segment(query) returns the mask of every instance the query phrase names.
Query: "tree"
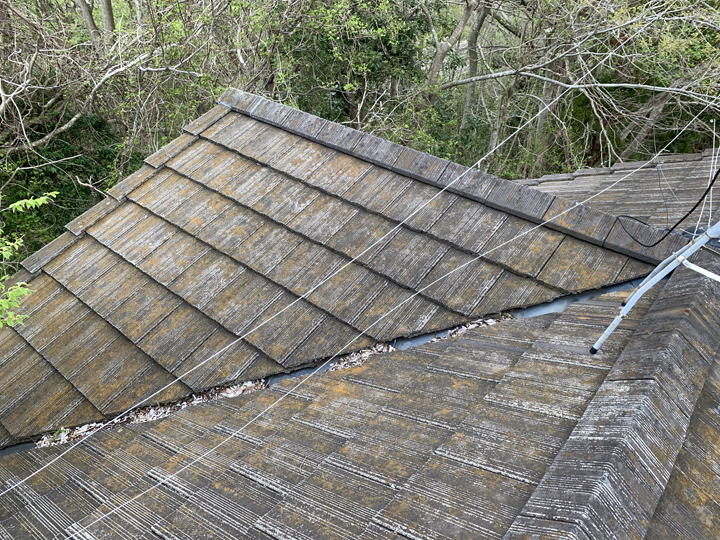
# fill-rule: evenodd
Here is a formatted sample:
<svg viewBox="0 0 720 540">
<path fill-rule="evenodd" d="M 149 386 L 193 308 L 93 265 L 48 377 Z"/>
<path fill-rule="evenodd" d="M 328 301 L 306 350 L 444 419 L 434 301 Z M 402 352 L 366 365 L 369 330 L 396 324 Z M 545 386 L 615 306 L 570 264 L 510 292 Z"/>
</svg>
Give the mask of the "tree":
<svg viewBox="0 0 720 540">
<path fill-rule="evenodd" d="M 535 114 L 535 130 L 523 130 L 514 136 L 512 148 L 498 153 L 496 164 L 503 154 L 527 155 L 518 176 L 541 174 L 545 168 L 543 158 L 559 141 L 564 148 L 569 167 L 626 160 L 639 151 L 649 151 L 643 146 L 651 133 L 668 136 L 706 105 L 716 114 L 717 78 L 720 73 L 718 38 L 720 19 L 717 10 L 701 2 L 652 2 L 641 6 L 622 2 L 611 2 L 591 8 L 583 2 L 570 3 L 550 2 L 507 2 L 492 13 L 494 25 L 487 32 L 479 54 L 485 60 L 484 73 L 445 81 L 438 86 L 441 92 L 482 81 L 495 87 L 495 115 L 489 143 L 490 148 Z M 692 130 L 709 131 L 707 124 L 698 124 Z M 584 146 L 571 148 L 571 140 L 582 140 Z M 581 161 L 568 159 L 572 155 L 582 156 Z M 572 134 L 563 141 L 558 134 Z"/>
<path fill-rule="evenodd" d="M 492 150 L 482 167 L 507 178 L 528 177 L 649 156 L 655 144 L 664 144 L 705 106 L 707 115 L 717 114 L 720 15 L 716 7 L 697 0 L 655 0 L 645 3 L 611 0 L 598 4 L 580 0 L 453 0 L 156 0 L 124 2 L 76 0 L 0 0 L 0 137 L 0 183 L 6 201 L 18 201 L 57 191 L 59 199 L 32 214 L 5 216 L 5 236 L 25 238 L 14 257 L 23 257 L 59 232 L 63 224 L 95 203 L 106 189 L 139 166 L 143 157 L 174 138 L 186 122 L 207 111 L 227 86 L 235 86 L 415 148 L 469 165 Z M 712 128 L 704 115 L 673 144 L 673 151 L 694 150 L 710 145 Z"/>
<path fill-rule="evenodd" d="M 15 282 L 7 288 L 4 283 L 10 278 L 8 268 L 15 269 L 11 263 L 23 243 L 22 238 L 15 237 L 9 238 L 3 235 L 2 223 L 0 219 L 0 328 L 4 325 L 11 326 L 21 324 L 26 315 L 16 314 L 14 310 L 19 307 L 21 299 L 32 292 L 24 282 Z M 2 193 L 0 189 L 0 215 L 5 212 L 23 212 L 30 209 L 34 209 L 47 204 L 59 194 L 56 192 L 48 193 L 41 197 L 25 199 L 13 203 L 6 208 L 2 208 Z"/>
</svg>

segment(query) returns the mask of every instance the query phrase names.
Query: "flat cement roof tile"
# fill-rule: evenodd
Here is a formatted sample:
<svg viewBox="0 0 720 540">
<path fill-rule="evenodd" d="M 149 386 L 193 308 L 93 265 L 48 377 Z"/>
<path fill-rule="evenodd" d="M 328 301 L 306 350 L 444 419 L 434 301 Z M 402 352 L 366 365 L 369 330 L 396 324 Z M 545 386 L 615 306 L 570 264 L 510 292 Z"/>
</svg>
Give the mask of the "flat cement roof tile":
<svg viewBox="0 0 720 540">
<path fill-rule="evenodd" d="M 182 300 L 163 287 L 153 282 L 149 282 L 137 287 L 133 294 L 106 316 L 107 320 L 133 342 L 137 343 L 182 303 Z"/>
<path fill-rule="evenodd" d="M 545 303 L 561 296 L 562 294 L 541 284 L 525 278 L 520 277 L 506 270 L 505 269 L 487 294 L 485 294 L 477 305 L 474 314 L 478 315 L 498 312 L 505 309 L 525 307 Z"/>
<path fill-rule="evenodd" d="M 341 354 L 345 354 L 353 350 L 363 349 L 372 346 L 376 340 L 366 335 L 362 335 L 355 329 L 332 317 L 326 317 L 293 352 L 291 356 L 285 363 L 286 367 L 297 367 L 314 359 L 318 358 L 325 359 Z"/>
<path fill-rule="evenodd" d="M 182 362 L 214 332 L 218 329 L 218 324 L 211 320 L 195 308 L 183 302 L 158 324 L 137 343 L 139 347 L 169 372 L 173 373 Z"/>
<path fill-rule="evenodd" d="M 75 235 L 78 236 L 84 232 L 86 228 L 93 224 L 113 210 L 120 204 L 118 201 L 113 198 L 106 198 L 101 201 L 90 209 L 66 225 L 66 228 Z"/>
<path fill-rule="evenodd" d="M 204 255 L 185 270 L 169 284 L 168 288 L 177 294 L 190 304 L 202 310 L 227 286 L 239 275 L 246 271 L 243 267 L 228 257 L 213 250 Z"/>
<path fill-rule="evenodd" d="M 353 154 L 367 161 L 383 167 L 390 168 L 395 162 L 404 148 L 401 146 L 388 140 L 379 138 L 366 132 L 352 149 Z"/>
<path fill-rule="evenodd" d="M 77 241 L 77 236 L 69 232 L 65 232 L 57 238 L 42 248 L 26 259 L 22 261 L 23 268 L 32 274 L 36 273 L 45 265 Z"/>
<path fill-rule="evenodd" d="M 270 275 L 289 255 L 292 259 L 292 253 L 304 244 L 311 244 L 307 240 L 270 220 L 264 220 L 264 224 L 260 227 L 238 246 L 228 252 L 234 259 L 239 261 L 261 274 L 275 281 L 274 276 Z"/>
<path fill-rule="evenodd" d="M 359 536 L 367 526 L 368 518 L 381 509 L 393 496 L 393 490 L 324 463 L 288 497 L 278 504 L 275 508 L 258 520 L 255 526 L 273 537 L 295 534 L 299 529 L 310 537 L 321 537 L 330 529 L 337 537 L 348 538 Z M 341 509 L 354 509 L 349 512 Z M 312 513 L 308 513 L 307 509 L 312 509 Z"/>
<path fill-rule="evenodd" d="M 183 130 L 193 135 L 199 135 L 204 130 L 228 113 L 230 109 L 226 106 L 222 105 L 217 105 L 207 112 L 184 127 Z"/>
<path fill-rule="evenodd" d="M 324 244 L 358 213 L 358 209 L 331 196 L 321 194 L 286 224 L 295 231 L 308 237 L 319 243 Z"/>
<path fill-rule="evenodd" d="M 239 335 L 252 329 L 257 318 L 274 302 L 281 296 L 288 293 L 266 278 L 246 271 L 240 274 L 227 286 L 207 303 L 203 310 L 207 314 L 212 318 L 219 321 L 226 328 Z"/>
<path fill-rule="evenodd" d="M 183 134 L 169 143 L 150 156 L 145 159 L 145 162 L 155 168 L 159 168 L 161 166 L 196 140 L 196 136 L 189 134 Z"/>
<path fill-rule="evenodd" d="M 280 103 L 270 100 L 261 100 L 252 110 L 252 116 L 266 122 L 276 125 L 282 125 L 287 117 L 293 109 Z"/>
<path fill-rule="evenodd" d="M 388 487 L 400 487 L 430 458 L 436 449 L 453 434 L 450 430 L 422 423 L 412 419 L 395 416 L 384 412 L 379 412 L 372 418 L 340 449 L 328 457 L 326 462 L 362 477 L 376 481 Z"/>
<path fill-rule="evenodd" d="M 192 235 L 197 234 L 200 229 L 204 228 L 207 224 L 212 222 L 233 204 L 231 200 L 207 189 L 203 188 L 196 192 L 174 210 L 174 211 L 167 215 L 168 220 Z"/>
<path fill-rule="evenodd" d="M 101 279 L 86 284 L 79 290 L 72 291 L 99 315 L 107 319 L 108 315 L 138 290 L 148 286 L 151 280 L 133 266 L 118 257 L 118 263 L 112 266 L 108 271 L 104 273 Z"/>
<path fill-rule="evenodd" d="M 617 281 L 617 277 L 627 261 L 625 256 L 583 242 L 567 235 L 537 277 L 546 284 L 571 292 L 576 292 L 593 288 L 598 288 Z"/>
<path fill-rule="evenodd" d="M 467 316 L 471 316 L 477 306 L 500 277 L 503 272 L 502 268 L 490 264 L 470 255 L 451 248 L 424 278 L 422 282 L 418 285 L 424 295 Z"/>
<path fill-rule="evenodd" d="M 111 188 L 107 193 L 119 200 L 135 189 L 149 178 L 156 173 L 156 168 L 143 164 L 139 170 L 133 173 Z"/>
<path fill-rule="evenodd" d="M 201 189 L 199 185 L 165 168 L 168 173 L 159 175 L 145 185 L 143 191 L 132 192 L 128 197 L 139 205 L 159 216 L 166 217 L 173 213 L 176 209 Z"/>
<path fill-rule="evenodd" d="M 147 256 L 138 264 L 138 268 L 160 283 L 166 286 L 206 254 L 211 251 L 210 247 L 182 231 L 176 231 L 171 237 Z"/>
<path fill-rule="evenodd" d="M 213 221 L 207 224 L 197 232 L 197 237 L 222 252 L 230 253 L 256 231 L 265 224 L 266 220 L 257 214 L 238 205 L 234 205 L 229 207 Z"/>
<path fill-rule="evenodd" d="M 329 121 L 325 119 L 306 113 L 296 109 L 291 109 L 281 122 L 282 127 L 287 130 L 300 135 L 304 137 L 308 137 L 314 139 L 317 135 Z"/>
<path fill-rule="evenodd" d="M 319 196 L 319 192 L 299 182 L 285 179 L 284 179 L 270 191 L 252 205 L 253 209 L 269 217 L 278 223 L 285 224 L 291 221 Z"/>
<path fill-rule="evenodd" d="M 218 102 L 239 111 L 248 112 L 252 111 L 255 106 L 262 101 L 266 100 L 262 97 L 239 90 L 233 88 L 229 88 L 218 98 Z"/>
<path fill-rule="evenodd" d="M 344 253 L 354 259 L 360 257 L 362 262 L 372 258 L 396 233 L 396 227 L 389 221 L 379 216 L 365 212 L 359 212 L 348 221 L 327 243 L 332 248 Z"/>
<path fill-rule="evenodd" d="M 432 225 L 452 203 L 457 197 L 446 192 L 442 193 L 436 188 L 413 181 L 410 186 L 399 194 L 383 212 L 388 217 L 396 221 L 404 221 L 409 218 L 415 221 L 417 228 L 424 230 L 423 226 L 429 229 Z M 422 209 L 411 217 L 412 213 L 421 208 Z"/>
<path fill-rule="evenodd" d="M 302 241 L 292 252 L 291 257 L 286 257 L 268 273 L 268 277 L 274 281 L 286 287 L 296 295 L 304 295 L 326 279 L 342 266 L 348 263 L 347 259 L 320 245 L 307 241 Z"/>
<path fill-rule="evenodd" d="M 354 157 L 343 153 L 336 153 L 329 158 L 324 162 L 322 167 L 318 167 L 309 175 L 304 179 L 307 183 L 327 192 L 338 196 L 342 195 L 356 183 L 361 178 L 370 171 L 378 170 L 370 164 Z"/>
<path fill-rule="evenodd" d="M 414 476 L 378 515 L 376 521 L 385 527 L 414 537 L 443 539 L 464 538 L 500 538 L 532 491 L 532 487 L 519 481 L 440 457 L 433 457 L 420 474 Z"/>
<path fill-rule="evenodd" d="M 422 180 L 426 180 L 433 184 L 437 184 L 439 179 L 448 166 L 450 162 L 434 156 L 408 148 L 404 148 L 392 165 L 393 169 L 400 173 Z"/>
<path fill-rule="evenodd" d="M 326 162 L 335 157 L 338 153 L 327 147 L 305 139 L 301 139 L 293 146 L 293 152 L 285 153 L 268 160 L 267 164 L 272 166 L 276 170 L 281 171 L 290 176 L 304 181 Z"/>
<path fill-rule="evenodd" d="M 545 266 L 565 237 L 563 234 L 543 228 L 537 228 L 527 221 L 509 216 L 497 231 L 482 248 L 478 248 L 481 254 L 489 260 L 506 266 L 518 274 L 536 277 Z"/>
<path fill-rule="evenodd" d="M 476 253 L 482 253 L 482 249 L 508 218 L 507 215 L 475 202 L 464 199 L 459 199 L 451 206 L 429 230 L 430 234 Z"/>
<path fill-rule="evenodd" d="M 226 331 L 219 329 L 198 347 L 175 371 L 175 375 L 182 378 L 185 383 L 195 391 L 201 391 L 216 385 L 232 383 L 242 380 L 256 380 L 279 372 L 283 370 L 282 366 L 264 355 L 245 341 Z"/>
<path fill-rule="evenodd" d="M 416 232 L 403 228 L 396 233 L 368 263 L 370 267 L 392 279 L 396 282 L 412 289 L 416 289 L 419 284 L 438 263 L 443 256 L 448 252 L 449 246 Z"/>
<path fill-rule="evenodd" d="M 382 213 L 406 190 L 411 188 L 413 182 L 406 178 L 380 168 L 375 167 L 358 179 L 338 196 L 342 196 L 342 199 L 352 202 L 374 212 Z"/>
</svg>

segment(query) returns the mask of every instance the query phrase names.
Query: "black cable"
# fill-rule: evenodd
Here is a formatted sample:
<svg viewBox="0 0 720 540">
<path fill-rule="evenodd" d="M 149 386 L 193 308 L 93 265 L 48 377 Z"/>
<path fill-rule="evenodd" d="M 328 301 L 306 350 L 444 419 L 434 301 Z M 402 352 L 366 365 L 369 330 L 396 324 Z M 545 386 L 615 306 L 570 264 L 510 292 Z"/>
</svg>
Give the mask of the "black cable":
<svg viewBox="0 0 720 540">
<path fill-rule="evenodd" d="M 633 236 L 625 227 L 620 219 L 621 218 L 625 218 L 633 220 L 647 226 L 651 226 L 638 218 L 626 215 L 621 215 L 616 217 L 616 221 L 620 224 L 624 231 L 636 242 L 642 246 L 648 248 L 656 246 L 666 238 L 686 219 L 693 213 L 708 194 L 720 174 L 720 169 L 718 169 L 709 185 L 704 193 L 690 211 L 689 211 L 658 240 L 651 244 L 645 244 Z"/>
</svg>

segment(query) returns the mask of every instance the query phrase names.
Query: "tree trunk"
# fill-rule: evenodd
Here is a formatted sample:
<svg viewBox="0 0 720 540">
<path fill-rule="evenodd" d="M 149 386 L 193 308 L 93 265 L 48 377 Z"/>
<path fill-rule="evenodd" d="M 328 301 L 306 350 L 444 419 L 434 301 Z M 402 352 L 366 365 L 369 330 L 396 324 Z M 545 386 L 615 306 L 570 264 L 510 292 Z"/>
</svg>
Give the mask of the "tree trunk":
<svg viewBox="0 0 720 540">
<path fill-rule="evenodd" d="M 111 48 L 115 41 L 115 26 L 114 15 L 111 0 L 100 0 L 100 5 L 103 22 L 103 35 L 106 47 Z"/>
<path fill-rule="evenodd" d="M 484 172 L 488 172 L 495 158 L 495 150 L 499 142 L 506 115 L 507 105 L 514 90 L 514 85 L 510 85 L 502 95 L 497 114 L 490 137 L 488 152 L 488 158 L 480 165 L 479 169 Z"/>
<path fill-rule="evenodd" d="M 541 101 L 539 105 L 539 109 L 536 128 L 535 140 L 533 146 L 533 151 L 536 157 L 531 166 L 531 177 L 540 176 L 545 164 L 545 157 L 550 145 L 549 141 L 550 135 L 545 128 L 546 123 L 552 106 L 553 96 L 557 87 L 547 81 L 543 81 L 543 85 Z"/>
<path fill-rule="evenodd" d="M 477 76 L 478 60 L 477 39 L 481 28 L 489 12 L 489 8 L 483 6 L 478 12 L 470 33 L 468 40 L 468 79 Z M 464 130 L 470 110 L 473 104 L 476 90 L 477 82 L 473 81 L 468 85 L 461 123 L 460 130 Z"/>
<path fill-rule="evenodd" d="M 628 159 L 640 147 L 647 137 L 652 129 L 665 106 L 671 97 L 671 95 L 668 91 L 658 98 L 653 106 L 649 115 L 640 131 L 630 144 L 619 156 L 622 161 Z"/>
<path fill-rule="evenodd" d="M 435 41 L 435 52 L 428 75 L 428 86 L 430 90 L 428 97 L 429 101 L 434 101 L 437 93 L 436 88 L 442 66 L 447 55 L 460 38 L 469 18 L 478 6 L 477 0 L 466 0 L 463 14 L 450 36 L 444 41 L 440 41 L 437 35 L 429 12 L 423 3 L 421 6 L 427 17 L 431 26 L 431 30 Z"/>
<path fill-rule="evenodd" d="M 87 29 L 90 34 L 93 43 L 98 51 L 103 51 L 102 43 L 100 33 L 96 25 L 89 7 L 85 0 L 75 0 L 76 7 L 80 13 Z"/>
<path fill-rule="evenodd" d="M 137 29 L 139 34 L 139 32 L 143 25 L 142 11 L 141 0 L 134 0 L 135 12 Z"/>
</svg>

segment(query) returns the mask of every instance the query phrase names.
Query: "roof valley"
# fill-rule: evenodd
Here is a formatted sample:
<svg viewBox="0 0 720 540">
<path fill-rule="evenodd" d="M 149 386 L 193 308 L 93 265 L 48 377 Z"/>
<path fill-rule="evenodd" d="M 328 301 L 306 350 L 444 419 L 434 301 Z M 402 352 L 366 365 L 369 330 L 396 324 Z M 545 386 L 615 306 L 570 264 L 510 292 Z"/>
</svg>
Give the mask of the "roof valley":
<svg viewBox="0 0 720 540">
<path fill-rule="evenodd" d="M 435 516 L 437 526 L 465 534 L 497 534 L 506 529 L 551 461 L 552 448 L 561 446 L 582 411 L 582 404 L 564 388 L 584 388 L 581 399 L 590 400 L 599 373 L 605 373 L 628 339 L 637 317 L 628 320 L 609 343 L 605 356 L 577 355 L 576 347 L 562 345 L 578 331 L 575 325 L 603 327 L 621 297 L 612 295 L 571 306 L 565 314 L 512 321 L 465 334 L 461 339 L 434 343 L 373 360 L 361 368 L 325 373 L 311 380 L 299 394 L 293 393 L 239 439 L 231 436 L 233 460 L 214 459 L 192 467 L 169 487 L 180 495 L 174 512 L 161 519 L 137 516 L 129 521 L 117 514 L 111 520 L 130 534 L 151 526 L 165 537 L 180 533 L 190 512 L 227 480 L 265 501 L 256 515 L 222 497 L 205 511 L 214 519 L 193 521 L 199 532 L 226 525 L 225 511 L 232 511 L 238 521 L 232 528 L 241 536 L 254 526 L 275 536 L 287 528 L 284 517 L 314 504 L 313 517 L 302 518 L 309 528 L 323 512 L 332 512 L 335 525 L 350 536 L 360 537 L 378 525 L 401 533 L 425 536 L 430 532 L 408 521 L 404 509 L 411 504 L 420 515 Z M 109 431 L 88 442 L 102 461 L 72 473 L 80 485 L 95 486 L 93 469 L 109 458 L 125 469 L 122 482 L 129 494 L 143 488 L 144 478 L 156 481 L 233 433 L 297 382 L 286 381 L 270 390 L 198 408 L 187 409 L 163 421 L 124 428 L 122 433 Z M 146 441 L 139 446 L 158 445 L 147 458 L 152 467 L 132 468 L 112 438 L 128 438 L 127 430 Z M 129 497 L 124 491 L 104 495 L 83 523 L 90 523 Z M 432 499 L 443 484 L 442 493 L 451 497 L 462 518 L 436 513 Z M 491 481 L 502 487 L 497 495 L 463 492 L 463 482 Z M 499 452 L 503 439 L 512 442 L 513 460 Z M 493 506 L 492 521 L 468 510 Z M 48 527 L 59 532 L 65 520 L 46 522 Z M 34 499 L 45 497 L 38 483 Z M 101 523 L 88 529 L 94 534 L 104 527 Z M 635 315 L 641 314 L 647 306 L 639 305 Z M 132 505 L 139 510 L 144 505 L 140 500 Z M 373 497 L 355 499 L 361 492 Z M 530 372 L 544 375 L 527 379 Z"/>
</svg>

